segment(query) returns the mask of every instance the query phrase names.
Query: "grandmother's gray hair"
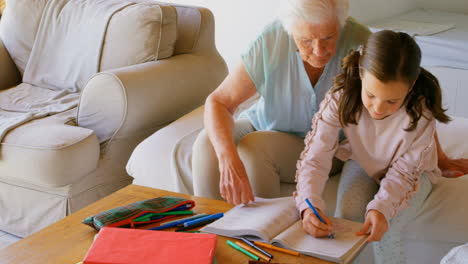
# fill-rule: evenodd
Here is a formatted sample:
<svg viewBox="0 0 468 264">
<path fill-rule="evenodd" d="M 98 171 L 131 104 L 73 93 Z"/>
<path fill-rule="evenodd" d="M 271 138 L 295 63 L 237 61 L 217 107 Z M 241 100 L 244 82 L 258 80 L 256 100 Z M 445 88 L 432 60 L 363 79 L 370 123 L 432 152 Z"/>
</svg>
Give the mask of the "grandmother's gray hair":
<svg viewBox="0 0 468 264">
<path fill-rule="evenodd" d="M 349 0 L 281 0 L 280 19 L 286 31 L 291 34 L 295 23 L 299 21 L 304 21 L 313 24 L 319 24 L 327 21 L 331 18 L 336 17 L 341 27 L 343 27 L 348 16 L 349 4 Z"/>
</svg>

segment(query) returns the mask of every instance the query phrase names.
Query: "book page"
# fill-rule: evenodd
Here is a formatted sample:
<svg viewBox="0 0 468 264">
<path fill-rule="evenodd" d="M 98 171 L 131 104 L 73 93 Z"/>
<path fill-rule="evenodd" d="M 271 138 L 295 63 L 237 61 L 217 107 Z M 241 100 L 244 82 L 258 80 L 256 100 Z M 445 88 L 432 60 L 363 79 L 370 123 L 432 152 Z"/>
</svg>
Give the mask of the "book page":
<svg viewBox="0 0 468 264">
<path fill-rule="evenodd" d="M 323 259 L 336 262 L 341 263 L 345 260 L 347 255 L 354 255 L 354 251 L 362 249 L 365 244 L 365 240 L 368 236 L 356 236 L 355 233 L 359 231 L 363 224 L 361 223 L 338 218 L 332 218 L 335 229 L 335 239 L 325 238 L 316 238 L 306 233 L 302 227 L 302 221 L 300 220 L 272 240 L 278 243 L 284 247 L 298 251 L 306 255 L 314 256 Z"/>
<path fill-rule="evenodd" d="M 299 219 L 299 214 L 292 197 L 286 197 L 282 198 L 268 199 L 255 198 L 255 202 L 244 206 L 237 206 L 227 212 L 223 217 L 201 229 L 201 231 L 230 237 L 243 236 L 254 236 L 264 241 L 269 242 L 274 237 L 291 225 Z"/>
<path fill-rule="evenodd" d="M 417 35 L 421 36 L 426 35 L 431 35 L 445 31 L 455 27 L 455 24 L 451 23 L 452 24 L 440 24 L 424 22 L 404 20 L 400 20 L 396 21 L 391 21 L 370 26 L 374 29 L 385 29 L 404 32 L 408 34 L 413 36 Z"/>
</svg>

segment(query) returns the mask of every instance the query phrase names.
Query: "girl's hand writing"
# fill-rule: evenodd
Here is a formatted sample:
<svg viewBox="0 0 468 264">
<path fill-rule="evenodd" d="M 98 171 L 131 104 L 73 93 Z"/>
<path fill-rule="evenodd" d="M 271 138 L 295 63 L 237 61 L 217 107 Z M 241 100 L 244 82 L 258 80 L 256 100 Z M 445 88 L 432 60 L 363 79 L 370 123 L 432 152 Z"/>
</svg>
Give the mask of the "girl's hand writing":
<svg viewBox="0 0 468 264">
<path fill-rule="evenodd" d="M 316 208 L 316 209 L 320 215 L 325 221 L 327 224 L 321 222 L 312 211 L 309 207 L 303 211 L 303 217 L 302 224 L 303 228 L 306 232 L 314 237 L 318 238 L 321 237 L 327 237 L 331 234 L 333 229 L 333 225 L 331 221 L 326 215 L 322 213 L 320 209 Z"/>
<path fill-rule="evenodd" d="M 371 210 L 367 213 L 366 217 L 365 222 L 363 226 L 360 231 L 355 234 L 359 236 L 366 235 L 368 232 L 369 228 L 371 228 L 371 231 L 369 237 L 367 238 L 367 242 L 380 241 L 385 233 L 388 229 L 388 224 L 386 219 L 384 215 L 380 212 L 376 210 Z"/>
</svg>

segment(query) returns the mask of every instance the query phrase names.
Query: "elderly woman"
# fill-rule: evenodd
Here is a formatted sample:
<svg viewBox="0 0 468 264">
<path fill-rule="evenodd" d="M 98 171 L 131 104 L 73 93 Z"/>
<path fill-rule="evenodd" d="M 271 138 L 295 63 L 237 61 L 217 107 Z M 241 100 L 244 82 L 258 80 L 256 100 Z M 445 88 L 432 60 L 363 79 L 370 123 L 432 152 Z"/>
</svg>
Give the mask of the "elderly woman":
<svg viewBox="0 0 468 264">
<path fill-rule="evenodd" d="M 253 200 L 254 195 L 262 197 L 278 197 L 280 193 L 280 182 L 294 183 L 295 165 L 303 146 L 303 138 L 311 126 L 311 120 L 325 94 L 331 88 L 334 76 L 338 74 L 341 60 L 349 50 L 355 48 L 366 40 L 371 33 L 367 28 L 348 17 L 348 0 L 319 0 L 315 1 L 299 0 L 285 1 L 281 19 L 269 24 L 242 56 L 242 62 L 206 100 L 204 121 L 206 132 L 201 133 L 194 145 L 193 160 L 194 195 L 216 198 L 222 197 L 229 202 L 235 204 L 246 203 Z M 260 99 L 249 109 L 242 113 L 239 120 L 233 121 L 232 114 L 241 103 L 256 93 L 260 94 Z"/>
<path fill-rule="evenodd" d="M 232 204 L 243 204 L 253 200 L 254 196 L 267 197 L 276 197 L 280 195 L 280 182 L 293 183 L 297 159 L 304 146 L 303 137 L 311 127 L 311 120 L 325 94 L 332 85 L 334 76 L 338 73 L 341 60 L 350 49 L 354 49 L 365 41 L 370 34 L 368 29 L 348 16 L 348 0 L 287 0 L 283 9 L 281 19 L 269 24 L 242 56 L 242 62 L 207 99 L 205 106 L 204 122 L 206 131 L 202 131 L 194 144 L 192 164 L 195 195 L 213 198 L 223 198 Z M 438 146 L 439 154 L 439 165 L 446 170 L 445 175 L 460 174 L 459 168 L 467 173 L 467 160 L 449 160 Z M 257 92 L 261 98 L 250 108 L 241 114 L 240 119 L 233 121 L 233 114 L 238 106 Z M 337 210 L 346 210 L 338 203 Z M 360 168 L 354 168 L 354 173 L 359 173 Z M 347 216 L 341 212 L 337 212 L 338 216 Z"/>
<path fill-rule="evenodd" d="M 242 56 L 242 62 L 207 99 L 205 107 L 205 129 L 200 134 L 202 107 L 160 130 L 144 141 L 136 148 L 127 165 L 127 170 L 135 179 L 134 183 L 217 199 L 224 199 L 233 204 L 247 203 L 252 200 L 254 195 L 262 197 L 274 197 L 284 194 L 291 195 L 295 189 L 294 180 L 297 159 L 304 147 L 303 136 L 310 130 L 312 118 L 325 94 L 332 86 L 334 76 L 338 73 L 341 60 L 348 51 L 365 42 L 370 33 L 368 29 L 348 16 L 348 0 L 285 0 L 281 19 L 269 24 Z M 468 160 L 449 160 L 439 148 L 439 165 L 446 177 L 468 172 Z M 259 95 L 260 99 L 234 122 L 233 114 L 238 106 L 254 95 Z M 346 217 L 345 207 L 337 203 L 337 216 Z M 280 182 L 291 183 L 288 190 L 280 189 Z M 338 192 L 346 194 L 346 183 Z M 357 167 L 354 173 L 365 173 Z"/>
</svg>

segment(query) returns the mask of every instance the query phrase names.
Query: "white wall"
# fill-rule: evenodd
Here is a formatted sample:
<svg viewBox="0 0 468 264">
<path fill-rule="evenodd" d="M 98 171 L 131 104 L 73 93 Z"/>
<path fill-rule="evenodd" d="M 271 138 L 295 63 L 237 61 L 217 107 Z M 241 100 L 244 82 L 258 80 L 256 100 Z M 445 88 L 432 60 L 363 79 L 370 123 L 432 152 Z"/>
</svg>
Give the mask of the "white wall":
<svg viewBox="0 0 468 264">
<path fill-rule="evenodd" d="M 162 1 L 207 7 L 214 13 L 216 26 L 216 43 L 218 50 L 225 60 L 230 70 L 240 62 L 240 55 L 262 30 L 264 26 L 275 18 L 278 13 L 278 6 L 281 0 L 172 0 L 166 1 Z"/>
<path fill-rule="evenodd" d="M 468 0 L 416 0 L 418 5 L 418 6 L 428 8 L 442 10 L 446 11 L 453 12 L 468 14 Z"/>
<path fill-rule="evenodd" d="M 230 70 L 240 61 L 240 53 L 245 50 L 250 42 L 254 40 L 263 27 L 278 15 L 280 1 L 285 0 L 161 0 L 163 1 L 191 5 L 203 6 L 208 8 L 214 13 L 216 26 L 216 44 L 219 51 L 225 60 Z M 354 17 L 359 21 L 366 23 L 375 20 L 393 16 L 420 7 L 433 8 L 451 11 L 465 11 L 468 15 L 468 0 L 350 0 L 350 15 Z"/>
<path fill-rule="evenodd" d="M 170 2 L 191 5 L 203 6 L 208 8 L 214 13 L 216 26 L 216 43 L 219 51 L 225 60 L 230 70 L 240 61 L 240 55 L 262 30 L 265 25 L 277 17 L 279 9 L 278 7 L 281 0 L 164 0 Z M 393 0 L 391 7 L 378 8 L 382 6 L 388 5 L 388 0 L 350 0 L 350 14 L 360 21 L 365 22 L 380 18 L 385 15 L 394 15 L 413 8 L 415 0 Z"/>
<path fill-rule="evenodd" d="M 417 6 L 416 0 L 354 0 L 350 0 L 350 15 L 354 17 L 359 21 L 363 23 L 366 23 L 371 21 L 380 19 L 397 15 L 410 10 L 416 8 Z"/>
</svg>

